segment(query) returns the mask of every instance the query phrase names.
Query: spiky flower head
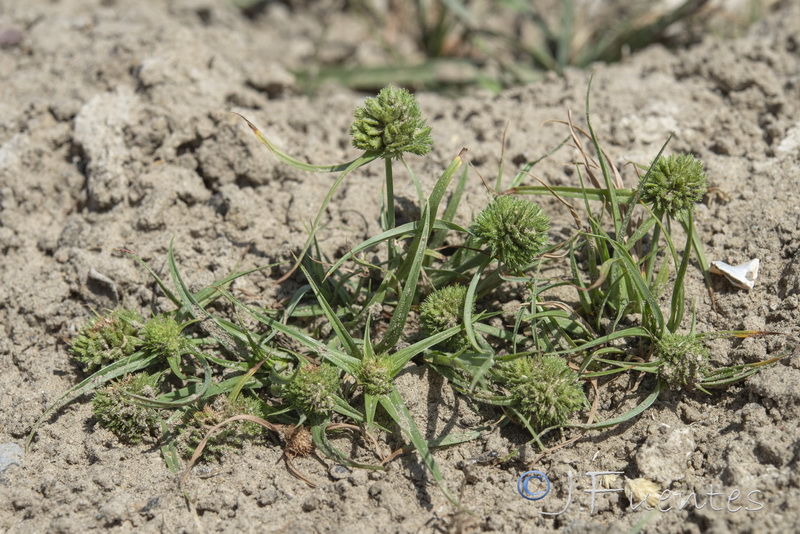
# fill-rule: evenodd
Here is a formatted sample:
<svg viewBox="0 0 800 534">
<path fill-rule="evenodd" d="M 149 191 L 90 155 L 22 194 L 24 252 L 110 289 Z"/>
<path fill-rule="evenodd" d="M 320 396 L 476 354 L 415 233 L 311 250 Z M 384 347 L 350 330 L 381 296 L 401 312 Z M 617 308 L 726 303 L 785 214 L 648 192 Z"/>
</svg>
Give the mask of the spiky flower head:
<svg viewBox="0 0 800 534">
<path fill-rule="evenodd" d="M 99 424 L 114 433 L 121 441 L 129 443 L 137 443 L 157 429 L 158 413 L 154 408 L 139 405 L 130 395 L 136 395 L 144 397 L 155 398 L 157 394 L 157 377 L 142 373 L 129 375 L 98 389 L 92 399 L 93 412 Z"/>
<path fill-rule="evenodd" d="M 497 370 L 499 381 L 510 393 L 519 411 L 530 419 L 531 425 L 538 429 L 565 424 L 574 413 L 586 405 L 586 397 L 575 372 L 571 370 L 563 358 L 551 354 L 540 357 L 522 357 L 499 365 Z"/>
<path fill-rule="evenodd" d="M 182 329 L 173 316 L 168 314 L 159 314 L 147 321 L 142 330 L 142 340 L 143 348 L 155 354 L 160 354 L 165 357 L 179 355 L 185 348 L 187 344 L 187 340 L 182 334 Z"/>
<path fill-rule="evenodd" d="M 140 326 L 143 320 L 137 312 L 118 308 L 105 315 L 92 318 L 87 325 L 83 327 L 71 346 L 70 351 L 74 358 L 81 363 L 87 372 L 92 372 L 113 362 L 133 354 L 142 343 L 138 335 Z"/>
<path fill-rule="evenodd" d="M 472 232 L 483 242 L 489 246 L 492 256 L 501 260 L 510 270 L 518 270 L 530 263 L 540 254 L 547 244 L 548 238 L 547 232 L 550 226 L 549 219 L 535 202 L 517 197 L 504 195 L 494 198 L 487 207 L 478 214 L 472 226 Z"/>
<path fill-rule="evenodd" d="M 467 288 L 460 283 L 435 290 L 423 302 L 420 309 L 420 322 L 426 335 L 434 335 L 453 327 L 463 325 L 463 314 L 466 301 Z M 447 350 L 457 351 L 468 346 L 469 342 L 463 333 L 453 336 L 440 345 Z M 474 311 L 474 302 L 471 307 Z"/>
<path fill-rule="evenodd" d="M 649 177 L 645 183 L 643 176 L 639 186 L 639 191 L 642 201 L 652 206 L 656 212 L 666 214 L 673 218 L 685 213 L 693 211 L 695 203 L 699 202 L 707 191 L 708 181 L 703 168 L 703 163 L 690 154 L 681 154 L 677 155 L 661 156 L 651 165 Z"/>
<path fill-rule="evenodd" d="M 363 358 L 358 368 L 356 376 L 360 384 L 368 394 L 377 396 L 387 394 L 392 390 L 393 382 L 391 374 L 391 362 L 387 356 L 381 354 Z"/>
<path fill-rule="evenodd" d="M 695 336 L 667 333 L 656 342 L 655 358 L 663 363 L 659 368 L 659 374 L 671 387 L 692 387 L 702 380 L 703 374 L 708 368 L 708 350 Z"/>
<path fill-rule="evenodd" d="M 307 415 L 326 415 L 333 409 L 335 402 L 335 397 L 339 389 L 339 373 L 337 368 L 330 365 L 323 364 L 319 366 L 311 365 L 306 365 L 297 370 L 294 376 L 283 388 L 283 397 L 298 410 Z"/>
<path fill-rule="evenodd" d="M 421 155 L 427 154 L 432 147 L 431 128 L 425 125 L 427 121 L 422 118 L 419 106 L 413 95 L 406 89 L 389 86 L 381 90 L 376 98 L 367 98 L 363 107 L 357 107 L 355 111 L 355 119 L 350 128 L 350 132 L 353 146 L 362 150 L 375 153 L 386 159 L 398 158 L 405 152 Z"/>
</svg>

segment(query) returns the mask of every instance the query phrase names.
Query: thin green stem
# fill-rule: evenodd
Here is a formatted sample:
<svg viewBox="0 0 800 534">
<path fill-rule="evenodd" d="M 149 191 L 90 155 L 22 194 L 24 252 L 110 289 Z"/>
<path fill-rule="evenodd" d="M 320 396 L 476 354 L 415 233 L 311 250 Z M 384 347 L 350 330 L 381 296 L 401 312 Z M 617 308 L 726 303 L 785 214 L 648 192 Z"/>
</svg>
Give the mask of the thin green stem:
<svg viewBox="0 0 800 534">
<path fill-rule="evenodd" d="M 386 157 L 385 162 L 385 176 L 386 198 L 386 203 L 384 216 L 385 220 L 385 224 L 384 231 L 391 229 L 395 227 L 395 205 L 393 179 L 392 159 Z"/>
<path fill-rule="evenodd" d="M 668 328 L 670 332 L 675 332 L 680 325 L 684 312 L 684 280 L 692 248 L 694 231 L 692 211 L 686 212 L 686 222 L 685 227 L 687 232 L 686 243 L 682 258 L 676 274 L 671 304 L 670 317 L 668 324 Z"/>
<path fill-rule="evenodd" d="M 649 250 L 649 256 L 646 268 L 646 279 L 648 286 L 652 287 L 653 281 L 653 275 L 656 262 L 658 243 L 661 236 L 661 224 L 656 224 L 654 228 L 651 244 Z M 663 216 L 663 212 L 656 212 L 654 215 L 659 223 L 662 222 Z"/>
</svg>

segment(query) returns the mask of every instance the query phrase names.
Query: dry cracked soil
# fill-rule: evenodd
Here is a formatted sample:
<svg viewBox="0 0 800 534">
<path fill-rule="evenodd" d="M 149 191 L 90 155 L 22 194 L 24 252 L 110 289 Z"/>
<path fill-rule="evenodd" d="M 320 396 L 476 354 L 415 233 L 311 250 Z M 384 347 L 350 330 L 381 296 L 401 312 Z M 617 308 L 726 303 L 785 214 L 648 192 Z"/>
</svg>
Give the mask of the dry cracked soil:
<svg viewBox="0 0 800 534">
<path fill-rule="evenodd" d="M 163 273 L 168 244 L 172 238 L 185 277 L 198 287 L 235 270 L 290 259 L 306 239 L 306 229 L 330 184 L 330 177 L 291 170 L 267 153 L 232 110 L 249 117 L 291 154 L 321 163 L 353 159 L 346 128 L 365 95 L 326 85 L 314 98 L 303 96 L 290 69 L 313 58 L 316 39 L 324 30 L 343 49 L 358 44 L 363 27 L 341 16 L 332 21 L 276 1 L 248 17 L 223 2 L 180 0 L 125 2 L 91 0 L 0 0 L 0 431 L 7 465 L 0 477 L 0 531 L 17 533 L 120 532 L 622 532 L 643 523 L 642 532 L 800 532 L 800 359 L 794 354 L 742 383 L 710 395 L 666 393 L 638 420 L 609 430 L 594 431 L 536 461 L 536 451 L 528 446 L 518 460 L 505 465 L 459 463 L 493 451 L 503 456 L 526 442 L 521 430 L 495 428 L 474 441 L 434 453 L 445 476 L 469 511 L 453 509 L 412 454 L 392 462 L 386 472 L 336 471 L 328 460 L 297 459 L 297 467 L 318 484 L 313 490 L 285 471 L 279 447 L 258 443 L 194 473 L 181 489 L 153 443 L 128 447 L 96 424 L 86 398 L 73 402 L 46 421 L 26 454 L 17 454 L 34 422 L 55 399 L 83 377 L 67 352 L 68 342 L 94 311 L 122 304 L 145 311 L 153 304 L 154 288 L 145 271 L 117 248 L 131 249 Z M 715 276 L 716 307 L 712 306 L 696 265 L 690 271 L 686 298 L 696 302 L 699 331 L 752 329 L 782 332 L 783 337 L 716 340 L 709 348 L 717 365 L 754 362 L 790 349 L 800 326 L 800 3 L 787 1 L 737 39 L 707 38 L 676 52 L 655 45 L 614 65 L 596 65 L 592 90 L 593 123 L 614 163 L 648 162 L 674 131 L 668 150 L 693 152 L 704 161 L 716 194 L 697 209 L 696 222 L 709 259 L 736 263 L 759 257 L 761 269 L 753 291 L 742 291 Z M 538 157 L 562 140 L 568 111 L 580 125 L 590 72 L 569 69 L 564 76 L 494 94 L 448 97 L 421 92 L 417 98 L 433 129 L 435 148 L 428 157 L 410 159 L 427 188 L 463 146 L 472 166 L 484 176 L 496 176 L 504 128 L 508 125 L 504 155 L 507 167 Z M 319 242 L 331 256 L 378 232 L 379 178 L 369 168 L 350 177 L 327 211 Z M 398 380 L 411 409 L 429 434 L 491 423 L 439 378 L 420 368 L 409 368 Z M 606 470 L 654 480 L 659 486 L 698 497 L 684 509 L 650 513 L 631 509 L 619 492 L 601 494 L 591 503 L 589 472 Z M 517 495 L 516 478 L 534 463 L 553 480 L 553 494 L 534 504 Z M 240 280 L 235 288 L 268 305 L 281 295 L 278 268 Z M 539 176 L 552 185 L 574 185 L 569 148 L 543 163 Z M 472 172 L 457 219 L 464 223 L 488 201 L 482 181 Z M 612 391 L 599 406 L 602 414 L 637 402 L 636 384 Z M 546 201 L 558 237 L 571 222 L 558 203 Z M 417 198 L 412 184 L 403 176 L 396 187 L 400 200 Z"/>
</svg>

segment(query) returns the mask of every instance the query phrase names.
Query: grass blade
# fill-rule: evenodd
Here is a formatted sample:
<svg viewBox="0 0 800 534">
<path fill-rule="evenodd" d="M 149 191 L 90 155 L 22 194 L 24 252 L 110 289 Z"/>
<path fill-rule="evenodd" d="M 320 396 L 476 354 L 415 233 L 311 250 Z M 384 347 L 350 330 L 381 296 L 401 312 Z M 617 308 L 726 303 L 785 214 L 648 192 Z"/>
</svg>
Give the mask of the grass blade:
<svg viewBox="0 0 800 534">
<path fill-rule="evenodd" d="M 58 409 L 81 396 L 94 390 L 115 378 L 145 369 L 160 360 L 160 355 L 149 355 L 140 351 L 123 360 L 116 361 L 96 372 L 58 397 L 43 413 L 34 424 L 26 440 L 25 449 L 29 447 L 38 429 L 48 416 Z"/>
<path fill-rule="evenodd" d="M 365 155 L 350 163 L 347 167 L 343 169 L 330 188 L 323 201 L 314 220 L 308 237 L 300 253 L 297 257 L 293 267 L 276 282 L 281 283 L 290 277 L 301 263 L 307 252 L 316 238 L 316 234 L 319 228 L 322 218 L 336 191 L 348 174 L 358 168 L 376 159 L 376 155 Z"/>
<path fill-rule="evenodd" d="M 429 234 L 431 220 L 429 216 L 431 207 L 427 204 L 423 207 L 422 219 L 423 225 L 412 242 L 406 259 L 398 274 L 398 278 L 404 281 L 404 285 L 391 319 L 383 338 L 375 349 L 379 352 L 385 352 L 392 348 L 400 338 L 417 289 L 419 277 L 425 256 Z"/>
<path fill-rule="evenodd" d="M 346 170 L 359 160 L 363 159 L 363 156 L 347 163 L 327 166 L 320 166 L 304 163 L 294 158 L 283 152 L 274 145 L 253 123 L 243 116 L 235 112 L 231 112 L 243 119 L 259 141 L 271 151 L 280 161 L 300 170 L 323 173 L 342 172 Z"/>
<path fill-rule="evenodd" d="M 444 479 L 435 462 L 428 446 L 428 442 L 424 438 L 420 432 L 410 412 L 404 402 L 395 386 L 389 394 L 380 397 L 380 403 L 386 411 L 412 443 L 412 444 L 421 457 L 425 466 L 426 466 L 441 489 L 450 502 L 459 507 L 458 500 L 451 494 L 444 484 Z"/>
<path fill-rule="evenodd" d="M 318 286 L 306 269 L 301 265 L 300 267 L 305 275 L 318 301 L 322 307 L 324 313 L 331 325 L 340 341 L 342 341 L 347 348 L 351 356 L 358 358 L 361 352 L 359 347 L 328 302 L 322 294 Z"/>
</svg>

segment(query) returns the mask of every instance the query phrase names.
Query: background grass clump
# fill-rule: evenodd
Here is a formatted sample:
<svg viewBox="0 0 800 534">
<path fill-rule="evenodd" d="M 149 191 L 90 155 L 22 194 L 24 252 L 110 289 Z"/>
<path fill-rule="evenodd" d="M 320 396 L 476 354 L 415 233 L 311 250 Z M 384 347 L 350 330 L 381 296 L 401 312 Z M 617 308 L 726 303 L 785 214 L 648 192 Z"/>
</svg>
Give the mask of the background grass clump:
<svg viewBox="0 0 800 534">
<path fill-rule="evenodd" d="M 295 69 L 294 74 L 300 86 L 310 94 L 332 82 L 363 91 L 376 91 L 389 83 L 422 89 L 453 92 L 473 91 L 480 89 L 495 91 L 539 81 L 549 72 L 562 74 L 569 68 L 586 68 L 598 62 L 613 63 L 650 46 L 685 47 L 696 43 L 710 33 L 729 36 L 742 32 L 775 4 L 773 0 L 719 3 L 706 0 L 655 1 L 529 0 L 415 0 L 404 2 L 377 2 L 365 0 L 351 0 L 346 2 L 314 3 L 315 12 L 324 19 L 345 10 L 357 25 L 345 36 L 335 32 L 320 32 L 309 66 Z M 234 0 L 251 14 L 267 3 L 262 0 Z M 330 48 L 355 51 L 369 49 L 368 60 L 360 53 L 330 54 Z M 306 15 L 309 5 L 296 6 L 296 13 Z"/>
</svg>

